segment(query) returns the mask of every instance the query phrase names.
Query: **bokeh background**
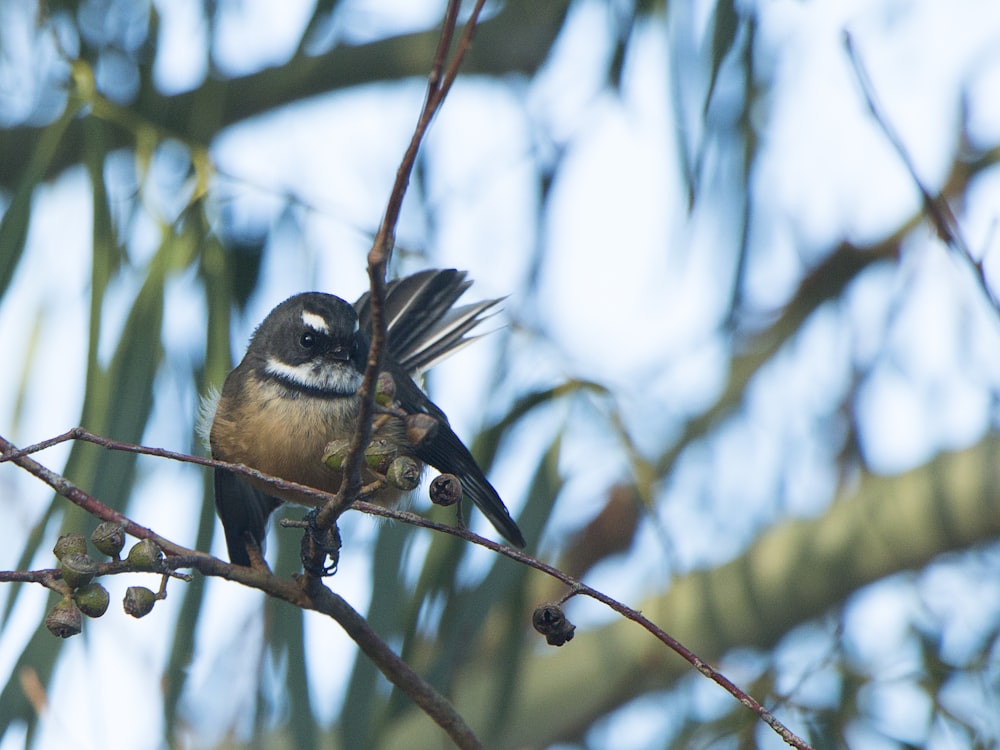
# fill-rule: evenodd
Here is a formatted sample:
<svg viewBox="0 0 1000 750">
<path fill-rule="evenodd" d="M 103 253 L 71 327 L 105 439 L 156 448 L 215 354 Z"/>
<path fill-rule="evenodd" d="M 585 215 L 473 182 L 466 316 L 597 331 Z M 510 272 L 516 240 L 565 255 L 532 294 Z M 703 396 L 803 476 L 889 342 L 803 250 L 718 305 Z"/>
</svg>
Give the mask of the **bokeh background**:
<svg viewBox="0 0 1000 750">
<path fill-rule="evenodd" d="M 1000 5 L 992 0 L 545 0 L 490 2 L 468 59 L 422 150 L 402 214 L 392 275 L 446 265 L 470 270 L 473 298 L 508 296 L 490 334 L 430 374 L 426 386 L 470 444 L 522 526 L 531 552 L 645 613 L 754 695 L 817 748 L 983 748 L 1000 746 L 1000 447 L 999 434 Z M 314 288 L 354 299 L 366 288 L 365 258 L 421 103 L 444 3 L 405 1 L 3 0 L 0 20 L 0 434 L 23 446 L 81 424 L 108 437 L 197 453 L 198 397 L 225 376 L 265 312 L 292 293 Z M 217 580 L 175 583 L 147 619 L 130 620 L 115 603 L 139 576 L 108 579 L 113 608 L 76 638 L 57 643 L 40 624 L 54 597 L 39 586 L 0 585 L 0 748 L 442 747 L 442 733 L 381 678 L 334 623 Z M 489 748 L 701 748 L 782 747 L 775 733 L 647 634 L 594 602 L 575 599 L 566 607 L 579 635 L 557 651 L 530 631 L 531 609 L 563 591 L 537 572 L 428 532 L 348 513 L 341 569 L 332 582 L 410 662 L 454 700 Z M 178 543 L 223 554 L 206 470 L 65 444 L 39 457 L 96 496 Z M 15 467 L 0 464 L 0 569 L 50 568 L 55 537 L 96 523 Z M 917 182 L 953 209 L 961 241 L 946 241 L 928 217 Z M 269 559 L 280 573 L 296 570 L 297 531 L 272 529 Z M 867 71 L 883 117 L 872 117 L 845 34 Z M 446 520 L 418 491 L 410 507 Z M 472 528 L 493 535 L 477 514 Z"/>
</svg>

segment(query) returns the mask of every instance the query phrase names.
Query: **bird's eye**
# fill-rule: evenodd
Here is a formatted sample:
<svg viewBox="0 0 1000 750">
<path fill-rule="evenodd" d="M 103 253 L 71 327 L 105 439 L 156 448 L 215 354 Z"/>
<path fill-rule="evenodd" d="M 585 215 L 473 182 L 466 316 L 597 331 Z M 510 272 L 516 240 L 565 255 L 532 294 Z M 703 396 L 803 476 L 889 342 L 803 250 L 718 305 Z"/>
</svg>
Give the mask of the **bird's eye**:
<svg viewBox="0 0 1000 750">
<path fill-rule="evenodd" d="M 316 343 L 316 337 L 314 333 L 307 331 L 302 334 L 299 341 L 300 345 L 304 348 L 312 348 Z"/>
</svg>

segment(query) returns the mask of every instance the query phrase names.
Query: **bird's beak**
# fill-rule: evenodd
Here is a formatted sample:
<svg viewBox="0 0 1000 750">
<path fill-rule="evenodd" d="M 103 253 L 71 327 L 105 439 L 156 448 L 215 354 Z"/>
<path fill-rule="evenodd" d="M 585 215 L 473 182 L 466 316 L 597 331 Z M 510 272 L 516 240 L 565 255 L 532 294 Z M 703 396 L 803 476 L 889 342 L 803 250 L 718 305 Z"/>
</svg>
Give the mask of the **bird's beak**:
<svg viewBox="0 0 1000 750">
<path fill-rule="evenodd" d="M 349 361 L 351 357 L 351 349 L 350 345 L 342 345 L 330 349 L 328 354 L 331 359 L 338 361 Z"/>
</svg>

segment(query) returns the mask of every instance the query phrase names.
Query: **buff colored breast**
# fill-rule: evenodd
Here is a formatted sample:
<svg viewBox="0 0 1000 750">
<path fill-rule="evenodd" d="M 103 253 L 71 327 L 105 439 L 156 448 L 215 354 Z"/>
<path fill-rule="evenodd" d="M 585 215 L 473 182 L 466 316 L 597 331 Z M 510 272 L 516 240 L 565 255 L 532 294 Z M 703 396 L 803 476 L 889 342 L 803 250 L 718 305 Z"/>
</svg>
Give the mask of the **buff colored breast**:
<svg viewBox="0 0 1000 750">
<path fill-rule="evenodd" d="M 237 399 L 224 388 L 211 433 L 212 454 L 218 458 L 247 465 L 264 472 L 329 492 L 337 492 L 343 479 L 341 473 L 323 465 L 322 458 L 328 442 L 347 437 L 336 425 L 353 424 L 359 406 L 357 398 L 325 399 L 293 394 L 278 384 L 251 377 L 243 379 L 244 389 Z M 263 492 L 300 505 L 316 505 L 316 499 L 291 492 L 283 492 L 263 483 L 254 482 Z M 396 445 L 405 444 L 405 431 L 399 420 L 390 420 L 379 432 L 379 436 L 389 437 Z M 392 502 L 400 493 L 393 491 L 380 494 L 379 501 Z M 266 436 L 266 448 L 259 436 Z"/>
</svg>

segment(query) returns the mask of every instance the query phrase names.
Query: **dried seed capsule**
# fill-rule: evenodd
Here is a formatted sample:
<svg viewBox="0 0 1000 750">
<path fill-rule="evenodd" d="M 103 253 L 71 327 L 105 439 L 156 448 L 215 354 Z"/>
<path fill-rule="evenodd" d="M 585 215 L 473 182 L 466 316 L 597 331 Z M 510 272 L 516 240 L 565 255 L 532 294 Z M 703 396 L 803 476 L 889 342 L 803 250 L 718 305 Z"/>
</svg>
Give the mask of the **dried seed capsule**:
<svg viewBox="0 0 1000 750">
<path fill-rule="evenodd" d="M 123 603 L 124 611 L 129 615 L 138 619 L 147 615 L 152 610 L 156 600 L 156 594 L 146 587 L 138 586 L 132 586 L 127 588 Z"/>
<path fill-rule="evenodd" d="M 53 551 L 56 558 L 62 560 L 64 556 L 71 553 L 80 554 L 87 554 L 87 548 L 86 540 L 81 533 L 69 533 L 60 536 L 54 546 Z"/>
<path fill-rule="evenodd" d="M 575 627 L 565 616 L 561 606 L 553 603 L 547 603 L 536 608 L 532 617 L 532 623 L 537 632 L 546 636 L 548 645 L 561 646 L 574 638 Z"/>
<path fill-rule="evenodd" d="M 384 474 L 388 471 L 391 464 L 397 456 L 397 451 L 396 446 L 386 439 L 373 439 L 364 452 L 365 460 L 367 467 L 378 474 Z"/>
<path fill-rule="evenodd" d="M 71 598 L 67 596 L 60 600 L 47 615 L 45 619 L 45 624 L 48 630 L 54 635 L 61 638 L 67 638 L 80 633 L 82 629 L 82 615 L 80 610 Z"/>
<path fill-rule="evenodd" d="M 102 616 L 106 611 L 109 605 L 109 595 L 106 589 L 99 583 L 93 582 L 79 588 L 73 595 L 74 600 L 83 614 L 89 617 L 94 618 Z"/>
<path fill-rule="evenodd" d="M 445 473 L 434 478 L 431 482 L 429 489 L 430 498 L 433 503 L 446 507 L 451 506 L 459 502 L 462 498 L 463 493 L 460 481 L 458 477 L 452 474 Z"/>
<path fill-rule="evenodd" d="M 127 557 L 127 561 L 136 571 L 154 571 L 159 570 L 163 555 L 162 551 L 154 541 L 147 539 L 142 539 L 134 545 L 130 550 Z"/>
<path fill-rule="evenodd" d="M 118 522 L 105 521 L 98 525 L 92 533 L 90 538 L 95 547 L 104 554 L 117 560 L 124 545 L 125 539 L 124 527 Z"/>
<path fill-rule="evenodd" d="M 69 587 L 74 589 L 87 584 L 92 580 L 97 570 L 97 564 L 86 554 L 72 552 L 63 554 L 60 566 L 63 580 Z"/>
<path fill-rule="evenodd" d="M 386 480 L 391 486 L 404 491 L 411 491 L 419 485 L 421 472 L 421 466 L 419 462 L 408 456 L 399 456 L 391 463 L 386 474 Z"/>
<path fill-rule="evenodd" d="M 396 389 L 396 385 L 392 376 L 387 372 L 380 372 L 377 379 L 375 400 L 377 404 L 384 407 L 388 407 L 392 405 L 395 397 Z"/>
<path fill-rule="evenodd" d="M 326 447 L 323 458 L 323 461 L 327 467 L 334 471 L 341 471 L 349 449 L 350 441 L 345 439 L 331 441 Z"/>
</svg>

